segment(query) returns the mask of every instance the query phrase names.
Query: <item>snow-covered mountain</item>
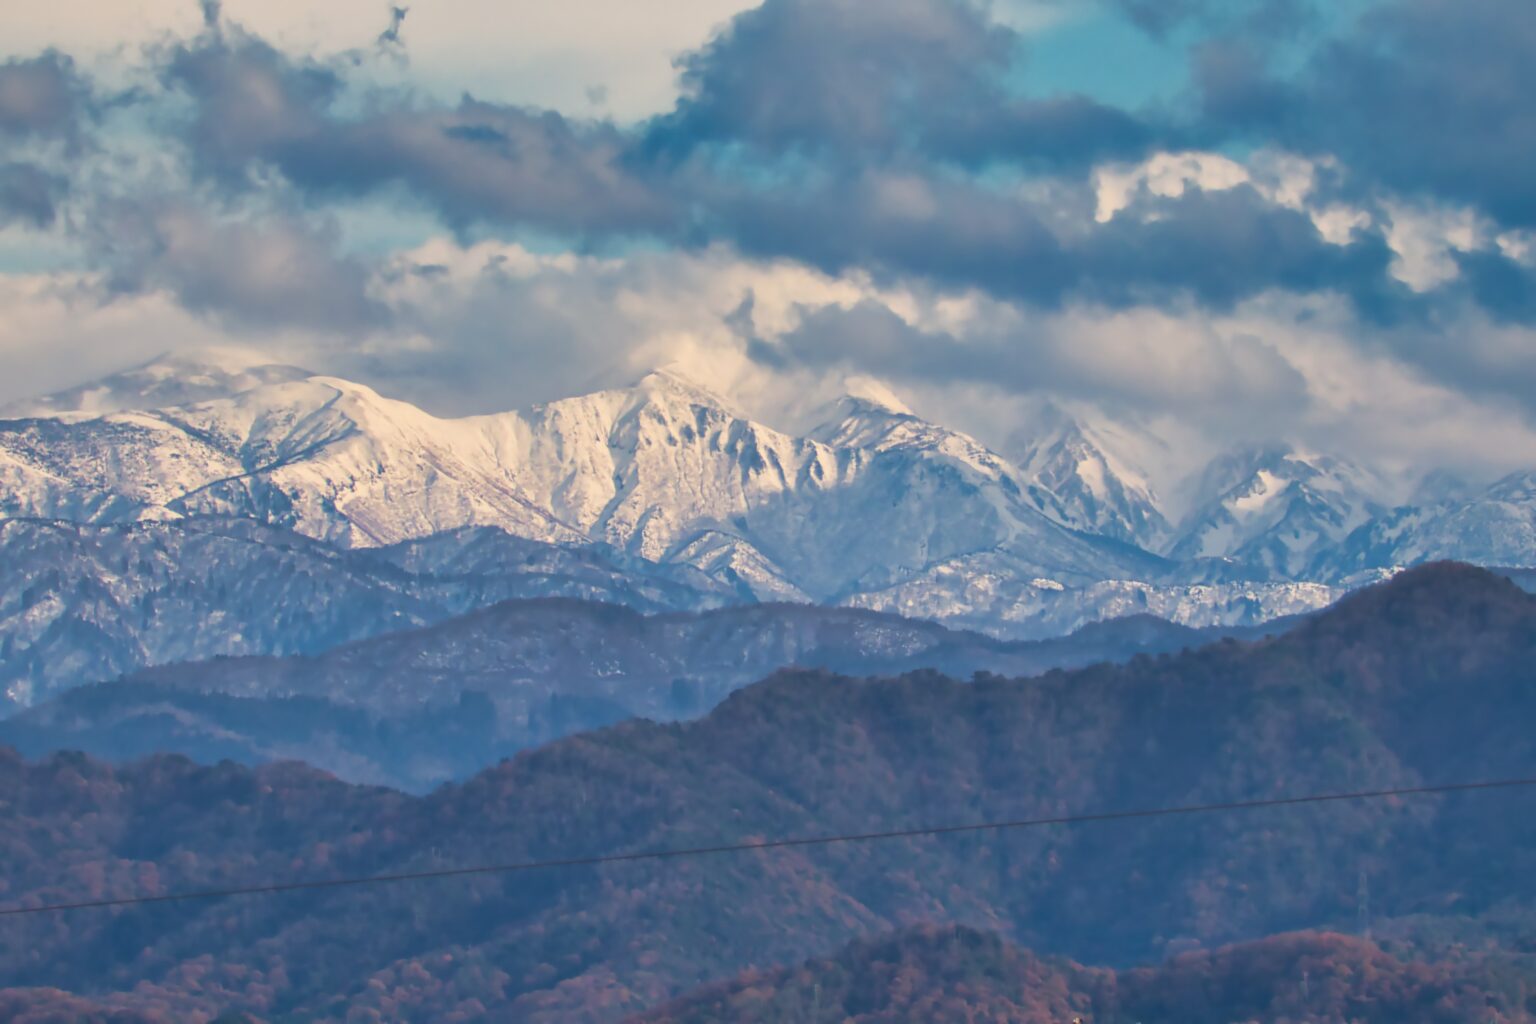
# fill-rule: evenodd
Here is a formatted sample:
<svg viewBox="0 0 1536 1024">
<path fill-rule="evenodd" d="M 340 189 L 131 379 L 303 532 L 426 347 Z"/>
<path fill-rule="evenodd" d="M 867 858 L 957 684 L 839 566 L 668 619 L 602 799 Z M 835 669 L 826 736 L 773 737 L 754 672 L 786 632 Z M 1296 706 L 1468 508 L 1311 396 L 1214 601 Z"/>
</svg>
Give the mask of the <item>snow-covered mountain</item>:
<svg viewBox="0 0 1536 1024">
<path fill-rule="evenodd" d="M 0 423 L 0 509 L 5 515 L 110 522 L 208 515 L 243 516 L 347 547 L 380 546 L 468 525 L 491 525 L 528 539 L 569 544 L 601 541 L 653 561 L 694 564 L 759 597 L 824 600 L 893 584 L 951 559 L 982 551 L 1004 551 L 1029 573 L 1080 582 L 1145 571 L 1143 556 L 1063 528 L 1022 501 L 1016 481 L 980 446 L 912 437 L 903 443 L 828 442 L 790 436 L 736 414 L 722 399 L 673 374 L 652 373 L 633 386 L 560 401 L 524 412 L 445 420 L 351 382 L 325 376 L 260 386 L 230 397 L 185 406 L 93 416 L 76 413 Z"/>
<path fill-rule="evenodd" d="M 1341 458 L 1279 446 L 1237 451 L 1218 458 L 1207 467 L 1195 485 L 1189 512 L 1168 552 L 1175 560 L 1226 559 L 1266 569 L 1288 580 L 1306 577 L 1354 530 L 1382 512 L 1386 483 L 1370 470 Z"/>
<path fill-rule="evenodd" d="M 1437 559 L 1454 559 L 1486 565 L 1528 568 L 1536 565 L 1536 473 L 1516 473 L 1469 497 L 1453 497 L 1438 503 L 1416 507 L 1401 507 L 1367 523 L 1348 537 L 1325 571 L 1340 576 L 1366 568 L 1407 566 Z"/>
<path fill-rule="evenodd" d="M 1154 551 L 1163 547 L 1170 530 L 1160 499 L 1145 470 L 1135 465 L 1102 425 L 1088 423 L 1053 404 L 1044 402 L 1034 411 L 1029 427 L 1016 437 L 1017 458 L 1031 504 L 1052 518 L 1078 529 L 1106 536 Z"/>
<path fill-rule="evenodd" d="M 810 433 L 811 437 L 832 447 L 866 449 L 877 452 L 904 452 L 914 457 L 938 460 L 961 466 L 1010 490 L 1021 489 L 1022 478 L 1017 468 L 970 436 L 920 418 L 890 391 L 866 380 L 856 382 Z"/>
<path fill-rule="evenodd" d="M 0 407 L 0 418 L 20 418 L 72 413 L 101 415 L 114 412 L 163 408 L 229 397 L 259 386 L 297 381 L 312 376 L 308 370 L 273 362 L 258 353 L 232 348 L 209 348 L 190 352 L 172 353 L 90 383 L 40 397 L 19 401 Z"/>
<path fill-rule="evenodd" d="M 970 436 L 922 418 L 877 384 L 863 382 L 805 436 L 791 435 L 741 414 L 726 400 L 673 371 L 652 373 L 633 384 L 514 412 L 447 420 L 349 381 L 224 355 L 205 365 L 184 357 L 154 363 L 34 404 L 29 416 L 0 422 L 0 517 L 82 524 L 250 522 L 335 552 L 365 552 L 480 528 L 544 551 L 599 552 L 598 561 L 626 560 L 603 587 L 641 589 L 666 576 L 719 602 L 790 601 L 860 606 L 1022 637 L 1049 636 L 1104 617 L 1145 611 L 1193 626 L 1245 624 L 1323 606 L 1348 587 L 1400 565 L 1442 556 L 1513 566 L 1536 564 L 1531 478 L 1515 476 L 1486 492 L 1383 514 L 1385 487 L 1377 474 L 1341 459 L 1272 445 L 1219 458 L 1198 478 L 1178 531 L 1142 462 L 1158 459 L 1155 441 L 1050 407 L 1018 441 L 1013 462 Z M 128 569 L 85 557 L 79 572 L 109 592 Z M 461 547 L 516 574 L 519 554 L 500 542 Z"/>
<path fill-rule="evenodd" d="M 552 541 L 585 539 L 524 497 L 495 460 L 495 439 L 479 422 L 439 420 L 407 403 L 385 399 L 364 386 L 334 378 L 312 377 L 250 389 L 232 397 L 180 407 L 88 417 L 79 414 L 0 423 L 0 510 L 12 515 L 110 522 L 203 515 L 240 515 L 346 546 L 377 546 L 468 525 L 498 525 L 527 538 Z"/>
</svg>

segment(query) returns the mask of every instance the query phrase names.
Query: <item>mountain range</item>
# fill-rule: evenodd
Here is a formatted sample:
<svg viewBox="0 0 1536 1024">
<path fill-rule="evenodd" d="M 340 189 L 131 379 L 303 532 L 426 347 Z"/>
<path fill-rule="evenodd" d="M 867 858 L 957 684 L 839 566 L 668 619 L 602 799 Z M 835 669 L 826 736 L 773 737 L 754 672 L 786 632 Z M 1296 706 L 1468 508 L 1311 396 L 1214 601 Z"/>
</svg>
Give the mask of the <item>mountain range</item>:
<svg viewBox="0 0 1536 1024">
<path fill-rule="evenodd" d="M 966 937 L 946 955 L 918 936 L 909 952 L 847 944 L 923 925 L 983 929 L 1032 951 L 1073 980 L 1063 996 L 1107 995 L 1058 958 L 1113 968 L 1136 1019 L 1159 1024 L 1280 1019 L 1412 1020 L 1466 1022 L 1468 988 L 1498 998 L 1472 1007 L 1504 1023 L 1529 1019 L 1536 834 L 1528 790 L 1507 789 L 747 851 L 735 854 L 639 860 L 11 918 L 0 932 L 0 983 L 11 1000 L 196 1022 L 236 1012 L 267 1020 L 428 1020 L 611 1021 L 655 1011 L 654 1020 L 697 1019 L 710 999 L 742 999 L 741 971 L 786 964 L 759 982 L 767 995 L 821 986 L 829 1008 L 869 1005 L 834 979 L 880 976 L 878 963 L 911 962 L 904 991 L 918 998 L 928 984 L 920 967 L 950 963 L 977 999 L 1006 1000 L 1029 957 Z M 631 722 L 557 741 L 422 796 L 347 784 L 302 765 L 201 765 L 166 755 L 115 767 L 69 752 L 30 762 L 0 750 L 0 898 L 8 906 L 165 894 L 299 879 L 320 880 L 812 837 L 1531 777 L 1536 599 L 1496 575 L 1462 565 L 1431 565 L 1361 591 L 1280 636 L 1013 680 L 987 675 L 965 683 L 928 671 L 877 680 L 791 670 L 738 691 L 695 722 Z M 1357 931 L 1365 911 L 1361 875 L 1369 878 L 1369 926 L 1378 942 L 1259 940 L 1304 930 Z"/>
<path fill-rule="evenodd" d="M 881 611 L 1019 641 L 1063 635 L 1094 621 L 1148 613 L 1189 627 L 1238 627 L 1315 610 L 1404 566 L 1448 556 L 1491 567 L 1536 565 L 1536 474 L 1513 475 L 1483 490 L 1425 485 L 1422 505 L 1395 506 L 1386 476 L 1337 457 L 1279 444 L 1231 452 L 1210 463 L 1175 504 L 1159 494 L 1135 456 L 1161 442 L 1048 405 L 1011 460 L 963 433 L 922 418 L 877 384 L 856 388 L 800 437 L 743 416 L 728 401 L 671 370 L 648 374 L 633 385 L 500 414 L 443 419 L 354 382 L 230 352 L 168 357 L 87 385 L 10 407 L 0 425 L 0 678 L 8 707 L 23 707 L 62 689 L 168 663 L 225 656 L 308 654 L 403 627 L 422 626 L 511 598 L 574 597 L 622 604 L 650 614 L 776 601 Z"/>
</svg>

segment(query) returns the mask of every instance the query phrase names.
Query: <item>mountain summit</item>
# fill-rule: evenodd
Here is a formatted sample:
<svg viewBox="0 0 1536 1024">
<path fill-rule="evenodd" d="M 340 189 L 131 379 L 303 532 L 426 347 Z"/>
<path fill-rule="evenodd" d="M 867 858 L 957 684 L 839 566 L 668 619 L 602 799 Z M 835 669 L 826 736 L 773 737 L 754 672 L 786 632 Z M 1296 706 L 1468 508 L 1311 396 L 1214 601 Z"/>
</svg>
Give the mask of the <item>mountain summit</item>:
<svg viewBox="0 0 1536 1024">
<path fill-rule="evenodd" d="M 1388 488 L 1379 476 L 1357 464 L 1335 456 L 1299 451 L 1285 445 L 1235 451 L 1208 465 L 1195 487 L 1192 507 L 1170 552 L 1176 558 L 1230 558 L 1292 577 L 1312 572 L 1349 533 L 1384 511 L 1381 497 Z"/>
<path fill-rule="evenodd" d="M 1018 436 L 1018 459 L 1032 503 L 1043 512 L 1075 528 L 1104 535 L 1151 550 L 1160 550 L 1170 531 L 1159 497 L 1145 472 L 1120 453 L 1104 429 L 1093 427 L 1052 403 L 1043 403 L 1035 412 L 1032 425 Z"/>
<path fill-rule="evenodd" d="M 131 410 L 150 410 L 230 397 L 256 387 L 297 381 L 312 376 L 310 371 L 294 366 L 272 362 L 260 353 L 234 348 L 210 348 L 188 352 L 165 353 L 147 362 L 93 382 L 0 408 L 0 417 L 15 418 L 50 416 L 72 413 L 98 415 Z"/>
</svg>

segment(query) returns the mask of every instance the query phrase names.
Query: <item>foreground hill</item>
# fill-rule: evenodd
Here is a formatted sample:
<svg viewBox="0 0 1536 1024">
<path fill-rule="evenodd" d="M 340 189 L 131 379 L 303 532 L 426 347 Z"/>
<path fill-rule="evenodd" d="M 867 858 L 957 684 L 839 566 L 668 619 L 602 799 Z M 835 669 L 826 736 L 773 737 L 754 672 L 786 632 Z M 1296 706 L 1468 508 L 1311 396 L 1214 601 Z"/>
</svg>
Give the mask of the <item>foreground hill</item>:
<svg viewBox="0 0 1536 1024">
<path fill-rule="evenodd" d="M 751 972 L 634 1018 L 630 1024 L 799 1024 L 803 1021 L 837 1021 L 846 1024 L 902 1024 L 914 1021 L 993 1021 L 1011 1024 L 1062 1024 L 1076 1017 L 1099 1024 L 1228 1024 L 1233 1021 L 1284 1021 L 1301 1024 L 1348 1021 L 1358 1024 L 1504 1024 L 1531 1019 L 1533 1007 L 1526 994 L 1536 981 L 1536 965 L 1486 957 L 1431 964 L 1401 960 L 1360 939 L 1328 934 L 1293 934 L 1214 951 L 1182 955 L 1157 968 L 1122 971 L 1084 968 L 1068 961 L 1042 959 L 993 935 L 967 929 L 924 927 L 853 943 L 832 957 L 781 969 Z"/>
<path fill-rule="evenodd" d="M 425 797 L 346 785 L 301 766 L 203 768 L 169 757 L 115 769 L 78 756 L 0 760 L 0 900 L 23 904 L 205 888 L 273 879 L 337 877 L 948 823 L 1179 805 L 1536 774 L 1536 601 L 1506 580 L 1463 566 L 1431 566 L 1362 593 L 1281 637 L 1013 682 L 991 677 L 966 685 L 930 673 L 867 681 L 798 671 L 737 692 L 703 720 L 685 724 L 632 723 L 552 744 Z M 0 933 L 0 985 L 58 988 L 107 1005 L 193 1018 L 231 1009 L 302 1019 L 613 1021 L 751 967 L 827 955 L 851 941 L 923 921 L 985 927 L 1047 955 L 1118 966 L 1300 929 L 1353 926 L 1361 871 L 1367 872 L 1377 930 L 1432 958 L 1457 943 L 1514 947 L 1536 922 L 1536 819 L 1529 791 L 1508 791 L 773 851 L 9 919 Z"/>
<path fill-rule="evenodd" d="M 1181 955 L 1156 968 L 1121 971 L 1084 967 L 1062 959 L 1043 959 L 992 934 L 961 927 L 924 926 L 853 943 L 832 956 L 791 967 L 752 970 L 728 982 L 714 984 L 626 1021 L 630 1024 L 794 1024 L 835 1021 L 844 1024 L 983 1021 L 1013 1024 L 1060 1024 L 1078 1017 L 1095 1024 L 1225 1024 L 1235 1021 L 1286 1021 L 1295 1024 L 1324 1024 L 1344 1020 L 1357 1024 L 1509 1024 L 1532 1019 L 1533 1009 L 1528 993 L 1536 981 L 1536 968 L 1527 957 L 1471 955 L 1430 963 L 1401 959 L 1361 939 L 1326 933 L 1298 933 L 1208 952 Z M 0 991 L 0 1015 L 16 1024 L 164 1024 L 177 1018 L 152 1007 L 128 1011 L 50 988 Z M 254 1016 L 225 1017 L 232 1024 L 259 1024 Z M 393 1013 L 408 1014 L 408 1007 L 385 1004 Z"/>
</svg>

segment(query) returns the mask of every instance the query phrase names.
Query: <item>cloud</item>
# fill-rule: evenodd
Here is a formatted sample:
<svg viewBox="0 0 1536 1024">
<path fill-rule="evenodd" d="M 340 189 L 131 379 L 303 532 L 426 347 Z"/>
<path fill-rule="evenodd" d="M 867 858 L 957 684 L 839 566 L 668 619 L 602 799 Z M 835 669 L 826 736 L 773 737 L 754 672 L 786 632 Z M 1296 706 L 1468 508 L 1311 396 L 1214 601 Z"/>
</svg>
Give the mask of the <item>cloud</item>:
<svg viewBox="0 0 1536 1024">
<path fill-rule="evenodd" d="M 17 376 L 6 381 L 6 399 L 70 384 L 177 346 L 220 341 L 265 349 L 276 359 L 359 379 L 445 414 L 488 412 L 626 383 L 650 367 L 677 362 L 760 420 L 802 430 L 850 373 L 887 379 L 919 413 L 969 430 L 991 445 L 1004 445 L 1032 394 L 1105 408 L 1116 418 L 1153 422 L 1175 435 L 1192 463 L 1209 446 L 1282 437 L 1345 454 L 1457 466 L 1464 472 L 1507 471 L 1534 456 L 1529 353 L 1536 348 L 1531 330 L 1463 319 L 1388 331 L 1362 326 L 1343 301 L 1271 296 L 1244 303 L 1229 313 L 1071 307 L 1049 313 L 981 296 L 883 286 L 860 273 L 826 276 L 795 262 L 744 260 L 724 246 L 701 251 L 641 250 L 619 258 L 547 252 L 489 241 L 465 246 L 445 237 L 399 255 L 369 275 L 362 289 L 388 316 L 361 334 L 308 325 L 303 319 L 191 314 L 166 270 L 107 301 L 91 286 L 22 289 L 19 279 L 0 277 L 0 347 Z M 218 243 L 246 246 L 246 236 L 231 230 Z"/>
<path fill-rule="evenodd" d="M 1015 395 L 1045 394 L 1111 401 L 1121 408 L 1155 412 L 1177 407 L 1186 415 L 1230 416 L 1239 409 L 1253 423 L 1294 417 L 1307 401 L 1306 379 L 1272 346 L 1249 334 L 1225 336 L 1208 329 L 1193 329 L 1189 320 L 1145 311 L 1096 317 L 1066 316 L 1024 317 L 1005 309 L 992 309 L 958 332 L 916 326 L 883 302 L 868 298 L 850 307 L 830 305 L 804 310 L 800 324 L 773 340 L 760 340 L 753 350 L 758 359 L 782 369 L 797 367 L 869 374 L 905 383 L 982 385 Z"/>
<path fill-rule="evenodd" d="M 485 410 L 608 384 L 679 357 L 776 395 L 846 371 L 895 378 L 958 409 L 983 392 L 998 402 L 1044 389 L 1151 415 L 1191 416 L 1221 434 L 1304 423 L 1348 437 L 1356 419 L 1317 410 L 1376 401 L 1344 390 L 1317 351 L 1349 351 L 1329 364 L 1418 383 L 1398 394 L 1455 393 L 1462 409 L 1485 401 L 1511 416 L 1536 415 L 1536 280 L 1528 212 L 1532 175 L 1527 7 L 1504 0 L 1380 0 L 1367 18 L 1313 23 L 1330 33 L 1298 38 L 1307 4 L 1122 1 L 1120 6 L 1192 59 L 1193 105 L 1121 110 L 1084 96 L 1030 91 L 1028 39 L 970 0 L 764 0 L 680 58 L 677 105 L 647 122 L 624 123 L 420 88 L 417 40 L 441 31 L 441 6 L 410 13 L 411 88 L 396 84 L 399 13 L 374 49 L 379 22 L 362 20 L 348 50 L 308 52 L 250 32 L 235 1 L 203 4 L 204 25 L 152 48 L 132 105 L 109 105 L 69 59 L 55 53 L 0 65 L 0 215 L 13 239 L 50 224 L 100 271 L 114 306 L 173 301 L 215 333 L 306 338 L 356 372 L 445 411 Z M 610 99 L 578 97 L 572 109 L 623 107 L 624 68 L 580 78 L 612 85 Z M 497 44 L 488 7 L 465 44 Z M 740 0 L 709 0 L 724 18 Z M 1267 43 L 1265 18 L 1287 34 Z"/>
<path fill-rule="evenodd" d="M 409 11 L 409 7 L 395 6 L 389 7 L 390 20 L 388 26 L 379 36 L 377 42 L 379 46 L 389 48 L 401 46 L 401 34 L 403 26 Z"/>
<path fill-rule="evenodd" d="M 337 254 L 335 234 L 291 216 L 267 213 L 257 222 L 216 217 L 194 203 L 172 199 L 106 204 L 97 211 L 93 237 L 98 259 L 109 268 L 109 287 L 120 294 L 167 290 L 188 310 L 241 326 L 277 329 L 299 326 L 356 335 L 386 324 L 389 312 L 368 295 L 369 269 L 359 261 Z"/>
<path fill-rule="evenodd" d="M 0 137 L 23 138 L 45 138 L 73 140 L 81 129 L 83 120 L 91 113 L 91 99 L 89 85 L 68 56 L 50 51 L 39 56 L 26 59 L 13 59 L 0 63 Z"/>
<path fill-rule="evenodd" d="M 485 412 L 625 384 L 653 367 L 685 361 L 691 374 L 722 386 L 754 368 L 743 356 L 741 339 L 727 322 L 745 295 L 756 295 L 756 321 L 765 330 L 780 331 L 797 322 L 799 305 L 850 302 L 878 292 L 865 280 L 829 277 L 794 263 L 744 260 L 723 246 L 696 251 L 640 250 L 620 258 L 564 253 L 540 254 L 515 244 L 484 242 L 468 246 L 438 238 L 391 260 L 377 275 L 374 291 L 392 310 L 391 327 L 372 336 L 362 345 L 365 356 L 342 367 L 440 410 Z"/>
<path fill-rule="evenodd" d="M 719 232 L 750 254 L 801 259 L 831 274 L 861 268 L 899 280 L 926 280 L 943 288 L 979 288 L 992 295 L 1051 308 L 1080 300 L 1122 307 L 1144 303 L 1170 307 L 1193 300 L 1219 309 L 1271 290 L 1336 293 L 1348 296 L 1372 317 L 1386 319 L 1413 313 L 1413 296 L 1389 276 L 1392 254 L 1379 232 L 1359 231 L 1339 241 L 1324 238 L 1311 214 L 1272 202 L 1250 185 L 1207 191 L 1192 185 L 1176 195 L 1140 194 L 1103 224 L 1094 220 L 1097 198 L 1089 186 L 1061 187 L 1034 197 L 951 180 L 867 174 L 812 191 L 787 189 L 771 196 L 729 197 L 718 204 Z"/>
<path fill-rule="evenodd" d="M 683 95 L 674 111 L 652 124 L 645 143 L 649 151 L 673 155 L 694 153 L 704 147 L 749 146 L 772 161 L 794 154 L 855 160 L 909 153 L 972 165 L 1001 160 L 1050 166 L 1082 164 L 1103 156 L 1125 156 L 1146 149 L 1154 133 L 1135 117 L 1080 96 L 1021 97 L 1007 83 L 1023 52 L 1023 39 L 973 0 L 768 0 L 760 7 L 740 15 L 707 45 L 679 59 Z"/>
<path fill-rule="evenodd" d="M 358 91 L 346 63 L 293 57 L 227 22 L 168 52 L 162 78 L 191 105 L 182 133 L 197 173 L 233 199 L 283 184 L 317 205 L 392 194 L 428 206 L 456 231 L 532 229 L 580 246 L 602 247 L 633 240 L 694 248 L 726 242 L 755 257 L 800 259 L 830 274 L 862 269 L 888 279 L 968 289 L 1049 308 L 1083 300 L 1119 308 L 1146 303 L 1170 308 L 1192 300 L 1219 310 L 1271 290 L 1346 294 L 1369 319 L 1382 322 L 1423 315 L 1431 299 L 1401 285 L 1387 220 L 1342 202 L 1315 209 L 1299 201 L 1332 157 L 1296 162 L 1308 175 L 1301 187 L 1214 153 L 1192 171 L 1150 172 L 1120 185 L 1107 206 L 1105 161 L 1172 158 L 1149 148 L 1167 129 L 1078 97 L 1022 98 L 1008 85 L 1022 48 L 1019 36 L 971 0 L 765 0 L 680 62 L 685 93 L 674 112 L 636 129 L 465 97 L 452 107 L 398 92 Z M 1459 292 L 1459 301 L 1480 301 L 1488 289 Z"/>
<path fill-rule="evenodd" d="M 464 98 L 455 108 L 412 103 L 407 96 L 379 97 L 363 113 L 348 115 L 337 110 L 345 84 L 340 69 L 314 60 L 293 59 L 260 40 L 227 25 L 224 31 L 176 48 L 165 64 L 165 80 L 192 102 L 193 114 L 183 130 L 196 166 L 203 174 L 235 191 L 256 186 L 274 169 L 303 192 L 337 198 L 363 196 L 397 185 L 438 210 L 449 223 L 460 228 L 483 222 L 530 225 L 558 233 L 605 235 L 665 229 L 674 216 L 665 199 L 623 166 L 624 139 L 613 126 L 578 124 L 558 115 Z"/>
<path fill-rule="evenodd" d="M 1177 196 L 1150 200 L 1151 215 L 1138 219 L 1119 215 L 1091 234 L 1080 254 L 1082 290 L 1091 297 L 1121 305 L 1152 301 L 1167 293 L 1190 295 L 1212 308 L 1227 309 L 1242 300 L 1272 289 L 1295 293 L 1338 293 L 1349 297 L 1370 317 L 1399 316 L 1409 300 L 1390 278 L 1391 251 L 1380 235 L 1362 234 L 1338 245 L 1324 238 L 1310 214 L 1274 204 L 1249 185 L 1216 191 L 1188 190 Z"/>
<path fill-rule="evenodd" d="M 1193 27 L 1202 31 L 1229 34 L 1240 33 L 1270 36 L 1293 33 L 1314 23 L 1318 14 L 1317 0 L 1112 0 L 1113 5 L 1139 27 L 1158 38 L 1164 38 L 1179 30 Z"/>
<path fill-rule="evenodd" d="M 0 358 L 8 371 L 0 380 L 0 404 L 77 385 L 143 362 L 169 350 L 192 349 L 226 343 L 238 337 L 230 329 L 189 313 L 168 293 L 110 296 L 97 276 L 62 272 L 47 274 L 0 274 Z M 250 340 L 273 352 L 274 338 L 264 333 Z"/>
<path fill-rule="evenodd" d="M 1010 31 L 990 20 L 981 8 L 963 0 L 893 0 L 875 5 L 852 0 L 769 0 L 760 7 L 740 15 L 705 47 L 678 60 L 685 94 L 676 112 L 657 126 L 658 138 L 685 147 L 707 142 L 747 141 L 770 149 L 844 147 L 855 150 L 894 150 L 910 143 L 913 130 L 921 130 L 936 108 L 960 110 L 991 90 L 991 80 L 1009 66 L 1016 40 Z"/>
<path fill-rule="evenodd" d="M 1198 70 L 1207 112 L 1219 131 L 1230 137 L 1260 137 L 1304 152 L 1334 154 L 1354 173 L 1360 191 L 1395 192 L 1472 206 L 1506 225 L 1536 225 L 1536 112 L 1529 99 L 1536 94 L 1536 7 L 1525 0 L 1386 0 L 1362 17 L 1350 32 L 1318 49 L 1294 78 L 1265 69 L 1264 54 L 1248 44 L 1208 49 Z"/>
<path fill-rule="evenodd" d="M 35 164 L 26 162 L 0 163 L 0 225 L 17 222 L 40 229 L 49 227 L 56 219 L 58 206 L 67 191 L 67 182 L 60 176 L 52 173 Z"/>
<path fill-rule="evenodd" d="M 1536 324 L 1536 275 L 1528 265 L 1494 251 L 1457 252 L 1454 257 L 1468 290 L 1479 306 L 1502 324 Z M 1516 379 L 1518 386 L 1527 393 L 1536 392 L 1536 337 L 1527 336 L 1515 368 L 1522 371 Z M 1505 383 L 1513 383 L 1509 377 L 1503 376 Z"/>
</svg>

